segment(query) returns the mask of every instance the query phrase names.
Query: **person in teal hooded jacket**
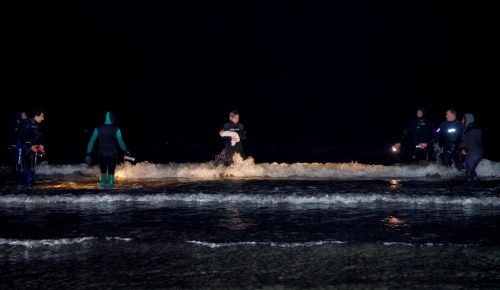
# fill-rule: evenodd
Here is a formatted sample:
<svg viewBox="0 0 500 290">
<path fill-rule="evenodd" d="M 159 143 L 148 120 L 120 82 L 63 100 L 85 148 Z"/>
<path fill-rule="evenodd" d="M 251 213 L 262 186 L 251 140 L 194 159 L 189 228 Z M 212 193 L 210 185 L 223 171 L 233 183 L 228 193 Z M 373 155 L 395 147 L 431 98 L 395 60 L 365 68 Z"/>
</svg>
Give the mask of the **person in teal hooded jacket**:
<svg viewBox="0 0 500 290">
<path fill-rule="evenodd" d="M 96 127 L 87 146 L 87 152 L 86 163 L 89 164 L 92 162 L 91 154 L 94 142 L 99 138 L 99 144 L 98 155 L 100 170 L 101 172 L 99 184 L 102 187 L 108 186 L 113 189 L 115 181 L 114 177 L 118 154 L 117 153 L 117 149 L 116 142 L 125 153 L 125 156 L 131 156 L 123 140 L 121 131 L 118 127 L 114 125 L 114 117 L 112 112 L 107 112 L 105 123 Z"/>
</svg>

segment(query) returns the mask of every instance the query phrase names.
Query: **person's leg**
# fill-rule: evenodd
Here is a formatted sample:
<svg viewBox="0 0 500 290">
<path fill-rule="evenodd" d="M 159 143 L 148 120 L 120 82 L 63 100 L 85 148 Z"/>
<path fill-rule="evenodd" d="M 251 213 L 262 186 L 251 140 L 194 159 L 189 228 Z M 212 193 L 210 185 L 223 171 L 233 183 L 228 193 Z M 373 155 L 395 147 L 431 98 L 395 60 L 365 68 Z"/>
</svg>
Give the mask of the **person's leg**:
<svg viewBox="0 0 500 290">
<path fill-rule="evenodd" d="M 25 162 L 26 162 L 21 144 L 19 142 L 16 148 L 16 157 L 15 155 L 16 161 L 16 186 L 19 190 L 22 187 L 23 181 L 25 177 Z"/>
<path fill-rule="evenodd" d="M 117 160 L 117 157 L 115 156 L 113 157 L 109 157 L 108 160 L 108 173 L 109 177 L 108 186 L 113 189 L 115 182 L 114 176 L 115 172 Z"/>
<path fill-rule="evenodd" d="M 478 153 L 470 153 L 466 155 L 465 161 L 466 173 L 466 177 L 468 181 L 472 181 L 477 178 L 477 174 L 475 170 L 479 163 L 482 158 L 482 154 Z"/>
<path fill-rule="evenodd" d="M 99 160 L 100 172 L 101 172 L 99 182 L 99 186 L 102 187 L 106 186 L 108 177 L 108 169 L 107 160 L 106 156 L 100 154 L 99 156 Z"/>
<path fill-rule="evenodd" d="M 458 151 L 454 151 L 452 157 L 453 155 L 453 161 L 457 169 L 460 171 L 464 169 L 464 163 L 462 157 Z"/>
<path fill-rule="evenodd" d="M 238 142 L 236 146 L 235 144 L 236 150 L 236 152 L 240 154 L 240 155 L 244 160 L 246 157 L 241 142 Z"/>
<path fill-rule="evenodd" d="M 421 157 L 420 152 L 420 150 L 416 148 L 414 144 L 409 144 L 408 150 L 409 154 L 409 160 L 410 162 L 414 162 L 419 161 Z"/>
<path fill-rule="evenodd" d="M 427 148 L 423 149 L 419 149 L 421 158 L 421 160 L 429 161 L 430 159 L 430 151 L 428 146 Z"/>
<path fill-rule="evenodd" d="M 228 166 L 232 164 L 233 162 L 233 156 L 235 152 L 234 147 L 236 146 L 232 146 L 228 141 L 225 148 L 225 152 L 224 165 Z"/>
<path fill-rule="evenodd" d="M 26 181 L 26 185 L 27 189 L 31 189 L 31 188 L 33 184 L 34 175 L 35 159 L 35 154 L 31 149 L 25 153 L 25 160 L 26 168 L 25 166 Z"/>
<path fill-rule="evenodd" d="M 441 155 L 442 165 L 447 166 L 451 166 L 451 155 L 449 151 L 448 151 L 446 147 L 445 147 Z"/>
</svg>

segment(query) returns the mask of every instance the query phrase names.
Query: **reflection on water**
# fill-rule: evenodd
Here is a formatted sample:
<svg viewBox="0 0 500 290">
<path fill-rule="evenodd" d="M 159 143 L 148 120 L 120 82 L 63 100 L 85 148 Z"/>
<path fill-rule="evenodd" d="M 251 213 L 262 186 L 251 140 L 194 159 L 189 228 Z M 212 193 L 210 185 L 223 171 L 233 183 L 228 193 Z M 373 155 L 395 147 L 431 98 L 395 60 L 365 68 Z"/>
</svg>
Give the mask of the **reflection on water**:
<svg viewBox="0 0 500 290">
<path fill-rule="evenodd" d="M 391 179 L 389 182 L 390 183 L 390 187 L 394 189 L 394 188 L 398 188 L 400 185 L 400 180 L 395 179 Z"/>
<path fill-rule="evenodd" d="M 238 231 L 247 229 L 252 226 L 253 226 L 252 222 L 247 218 L 242 217 L 242 215 L 239 209 L 234 207 L 229 207 L 231 208 L 226 208 L 222 217 L 220 220 L 220 224 L 224 227 L 233 231 Z"/>
<path fill-rule="evenodd" d="M 235 180 L 200 181 L 173 179 L 139 180 L 123 179 L 115 190 L 97 190 L 94 177 L 78 181 L 53 179 L 41 181 L 29 194 L 4 187 L 0 193 L 0 288 L 17 289 L 59 287 L 63 289 L 106 289 L 113 285 L 119 288 L 228 289 L 325 289 L 362 289 L 379 288 L 410 289 L 419 288 L 436 289 L 471 288 L 488 289 L 497 287 L 500 275 L 497 270 L 500 266 L 500 198 L 498 194 L 500 181 L 492 180 L 483 182 L 474 188 L 467 188 L 451 180 L 436 180 L 430 181 L 393 179 L 375 180 Z"/>
<path fill-rule="evenodd" d="M 389 216 L 385 218 L 384 219 L 384 220 L 388 225 L 392 227 L 404 225 L 407 222 L 405 221 L 400 219 L 394 216 Z"/>
</svg>

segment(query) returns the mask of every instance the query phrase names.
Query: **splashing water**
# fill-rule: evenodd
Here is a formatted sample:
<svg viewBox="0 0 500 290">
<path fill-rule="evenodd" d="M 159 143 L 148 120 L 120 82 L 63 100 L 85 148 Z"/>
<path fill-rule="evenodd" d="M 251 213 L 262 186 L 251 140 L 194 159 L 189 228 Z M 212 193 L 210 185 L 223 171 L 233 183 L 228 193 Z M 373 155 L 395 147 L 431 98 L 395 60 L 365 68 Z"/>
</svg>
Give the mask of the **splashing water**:
<svg viewBox="0 0 500 290">
<path fill-rule="evenodd" d="M 255 163 L 253 158 L 249 157 L 244 160 L 240 157 L 235 159 L 234 165 L 226 166 L 214 162 L 198 163 L 177 163 L 159 164 L 144 162 L 134 165 L 127 163 L 118 166 L 116 173 L 117 179 L 147 179 L 178 178 L 208 180 L 215 180 L 223 178 L 293 178 L 364 179 L 393 178 L 415 178 L 432 177 L 449 178 L 462 176 L 464 174 L 454 168 L 444 167 L 437 163 L 425 164 L 397 165 L 379 165 L 363 164 L 354 162 L 348 163 Z M 40 165 L 37 169 L 38 175 L 83 176 L 98 176 L 98 167 L 90 167 L 82 165 Z M 500 178 L 500 162 L 493 162 L 489 160 L 482 160 L 476 170 L 480 177 L 495 178 Z"/>
</svg>

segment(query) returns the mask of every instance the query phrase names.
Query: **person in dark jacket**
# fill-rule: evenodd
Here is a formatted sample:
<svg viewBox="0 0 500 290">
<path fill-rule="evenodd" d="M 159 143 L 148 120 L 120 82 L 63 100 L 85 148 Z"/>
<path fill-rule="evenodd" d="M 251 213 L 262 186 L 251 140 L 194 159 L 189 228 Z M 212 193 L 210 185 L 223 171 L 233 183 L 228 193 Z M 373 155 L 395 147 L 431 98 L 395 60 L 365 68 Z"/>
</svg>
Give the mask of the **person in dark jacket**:
<svg viewBox="0 0 500 290">
<path fill-rule="evenodd" d="M 246 131 L 243 124 L 239 123 L 240 116 L 237 111 L 232 111 L 229 115 L 229 122 L 225 123 L 223 127 L 219 132 L 219 134 L 225 143 L 224 154 L 224 164 L 227 166 L 233 164 L 233 155 L 238 154 L 243 158 L 245 158 L 245 154 L 243 148 L 242 141 L 247 139 Z"/>
<path fill-rule="evenodd" d="M 457 115 L 456 110 L 452 109 L 448 109 L 446 112 L 446 121 L 440 124 L 439 128 L 436 131 L 433 141 L 438 141 L 440 146 L 443 151 L 440 156 L 443 165 L 450 167 L 453 162 L 458 170 L 463 170 L 463 164 L 459 152 L 459 145 L 463 134 L 464 128 L 463 123 L 456 119 Z"/>
<path fill-rule="evenodd" d="M 17 165 L 17 160 L 19 159 L 20 151 L 20 136 L 20 131 L 24 121 L 28 118 L 24 111 L 19 111 L 15 113 L 15 121 L 11 122 L 7 127 L 7 134 L 6 138 L 7 142 L 7 148 L 10 158 L 12 158 L 12 171 L 14 177 L 16 175 Z"/>
<path fill-rule="evenodd" d="M 10 154 L 14 154 L 16 150 L 15 149 L 17 145 L 20 136 L 20 132 L 22 124 L 27 118 L 27 114 L 23 111 L 19 111 L 15 113 L 15 121 L 14 121 L 8 125 L 7 132 L 7 142 L 8 150 L 12 153 Z"/>
<path fill-rule="evenodd" d="M 404 132 L 400 142 L 396 143 L 393 147 L 397 150 L 401 150 L 403 157 L 403 161 L 410 161 L 412 162 L 422 160 L 428 161 L 432 156 L 433 147 L 431 142 L 433 138 L 435 129 L 433 124 L 426 118 L 426 110 L 423 108 L 418 108 L 416 112 L 416 119 L 410 122 Z"/>
<path fill-rule="evenodd" d="M 25 184 L 27 189 L 31 189 L 34 179 L 35 168 L 38 156 L 45 154 L 45 148 L 42 141 L 43 137 L 40 124 L 44 121 L 45 117 L 44 111 L 40 109 L 35 109 L 33 112 L 34 117 L 26 120 L 21 123 L 19 133 L 19 140 L 16 148 L 17 152 L 16 159 L 16 183 L 18 188 L 20 188 L 22 183 L 22 179 L 25 178 Z"/>
<path fill-rule="evenodd" d="M 115 183 L 115 172 L 118 156 L 116 145 L 117 141 L 121 149 L 125 152 L 125 156 L 131 156 L 123 140 L 121 131 L 118 127 L 114 125 L 114 117 L 112 112 L 107 112 L 104 124 L 97 126 L 92 135 L 87 147 L 87 156 L 85 160 L 87 164 L 91 164 L 92 161 L 91 154 L 94 143 L 98 137 L 100 142 L 99 145 L 98 156 L 101 175 L 100 176 L 99 185 L 102 187 L 106 187 L 113 188 Z"/>
<path fill-rule="evenodd" d="M 459 146 L 460 153 L 465 156 L 466 180 L 471 181 L 477 179 L 477 175 L 475 170 L 483 156 L 482 139 L 482 131 L 476 123 L 473 115 L 469 113 L 464 115 L 463 121 L 465 128 L 462 140 Z"/>
</svg>

